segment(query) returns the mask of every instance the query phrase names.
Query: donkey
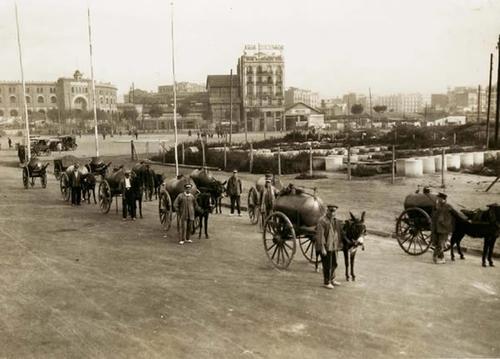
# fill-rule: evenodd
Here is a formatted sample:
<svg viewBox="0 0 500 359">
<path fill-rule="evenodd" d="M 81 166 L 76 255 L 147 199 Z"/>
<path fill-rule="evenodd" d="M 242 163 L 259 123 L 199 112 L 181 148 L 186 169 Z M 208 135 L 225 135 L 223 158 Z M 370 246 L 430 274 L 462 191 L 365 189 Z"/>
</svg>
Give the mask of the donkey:
<svg viewBox="0 0 500 359">
<path fill-rule="evenodd" d="M 343 248 L 342 250 L 344 255 L 345 269 L 346 280 L 350 281 L 349 272 L 349 268 L 352 281 L 355 281 L 354 267 L 355 257 L 358 247 L 362 247 L 360 248 L 365 251 L 364 242 L 364 237 L 366 233 L 366 227 L 364 223 L 365 213 L 363 210 L 360 219 L 356 218 L 350 211 L 349 213 L 351 218 L 345 221 L 342 230 L 342 240 Z"/>
<path fill-rule="evenodd" d="M 450 240 L 451 244 L 450 252 L 452 261 L 455 261 L 454 250 L 454 246 L 456 246 L 461 259 L 465 259 L 465 258 L 461 250 L 460 243 L 464 236 L 467 235 L 474 238 L 484 238 L 484 243 L 482 255 L 482 266 L 486 268 L 486 261 L 487 259 L 490 267 L 495 267 L 492 256 L 496 240 L 500 233 L 500 205 L 496 204 L 489 204 L 487 210 L 471 211 L 461 211 L 466 215 L 469 220 L 466 220 L 455 214 L 454 213 L 455 223 L 452 235 Z"/>
<path fill-rule="evenodd" d="M 208 231 L 208 218 L 214 207 L 213 196 L 205 189 L 207 188 L 202 188 L 201 191 L 196 198 L 197 204 L 198 204 L 197 208 L 196 215 L 199 219 L 199 238 L 201 238 L 202 230 L 204 227 L 205 237 L 207 239 L 209 238 Z"/>
<path fill-rule="evenodd" d="M 159 197 L 160 192 L 160 188 L 164 180 L 164 178 L 163 174 L 155 173 L 154 180 L 154 191 L 155 199 L 158 199 Z"/>
<path fill-rule="evenodd" d="M 95 194 L 96 180 L 95 176 L 91 173 L 85 173 L 87 174 L 82 175 L 82 179 L 81 186 L 82 196 L 83 200 L 87 200 L 87 203 L 90 204 L 90 196 L 92 192 L 94 203 L 95 204 L 97 204 L 96 198 Z"/>
</svg>

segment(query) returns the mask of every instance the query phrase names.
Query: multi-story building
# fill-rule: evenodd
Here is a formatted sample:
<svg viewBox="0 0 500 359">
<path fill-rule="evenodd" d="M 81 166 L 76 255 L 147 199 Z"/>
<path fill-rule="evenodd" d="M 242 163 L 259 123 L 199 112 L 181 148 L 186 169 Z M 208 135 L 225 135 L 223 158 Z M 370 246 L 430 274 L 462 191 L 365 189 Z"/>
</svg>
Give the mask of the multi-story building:
<svg viewBox="0 0 500 359">
<path fill-rule="evenodd" d="M 242 118 L 248 129 L 255 131 L 276 129 L 284 127 L 284 112 L 285 108 L 284 93 L 284 73 L 285 69 L 283 53 L 283 46 L 279 45 L 259 45 L 246 45 L 244 49 L 243 55 L 239 58 L 237 70 L 239 77 L 241 91 L 242 109 Z"/>
<path fill-rule="evenodd" d="M 468 87 L 462 86 L 461 87 L 457 87 L 448 90 L 448 98 L 449 110 L 452 112 L 477 112 L 478 106 L 478 94 L 480 94 L 480 110 L 481 112 L 486 111 L 487 103 L 487 87 L 486 90 L 482 86 L 480 93 L 479 92 L 477 87 Z"/>
<path fill-rule="evenodd" d="M 88 111 L 92 109 L 92 89 L 91 80 L 87 79 L 83 79 L 82 74 L 77 70 L 74 74 L 73 78 L 60 78 L 55 82 L 26 82 L 26 101 L 28 109 L 28 116 L 36 112 L 45 116 L 49 110 L 54 109 L 70 111 Z M 0 85 L 0 117 L 4 117 L 19 118 L 24 111 L 24 105 L 22 99 L 22 84 L 18 82 L 2 82 Z M 96 90 L 97 108 L 109 113 L 113 113 L 117 111 L 116 103 L 117 89 L 113 85 L 105 83 L 96 83 Z"/>
<path fill-rule="evenodd" d="M 214 128 L 217 126 L 225 126 L 230 123 L 231 115 L 231 105 L 232 107 L 232 118 L 233 124 L 238 128 L 241 123 L 240 118 L 241 113 L 240 82 L 239 76 L 235 75 L 208 75 L 207 80 L 206 89 L 208 93 L 208 105 L 211 121 L 211 127 Z"/>
<path fill-rule="evenodd" d="M 285 105 L 288 107 L 300 102 L 314 108 L 319 108 L 320 104 L 319 98 L 319 94 L 309 90 L 301 89 L 294 87 L 289 87 L 285 92 Z"/>
<path fill-rule="evenodd" d="M 446 111 L 448 108 L 448 95 L 446 94 L 431 94 L 431 107 L 433 110 L 440 111 Z"/>
<path fill-rule="evenodd" d="M 408 113 L 412 113 L 421 112 L 425 107 L 423 95 L 418 93 L 413 93 L 411 94 L 398 94 L 383 96 L 379 96 L 373 99 L 372 100 L 373 105 L 387 106 L 387 111 L 391 112 Z"/>
</svg>

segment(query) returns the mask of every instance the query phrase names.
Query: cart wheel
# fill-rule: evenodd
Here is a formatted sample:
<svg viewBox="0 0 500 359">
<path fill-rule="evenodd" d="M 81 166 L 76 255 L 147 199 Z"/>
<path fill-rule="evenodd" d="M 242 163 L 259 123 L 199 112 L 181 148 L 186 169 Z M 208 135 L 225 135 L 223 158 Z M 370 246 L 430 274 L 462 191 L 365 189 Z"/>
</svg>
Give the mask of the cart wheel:
<svg viewBox="0 0 500 359">
<path fill-rule="evenodd" d="M 29 175 L 28 170 L 25 166 L 23 169 L 23 175 L 22 173 L 23 179 L 23 185 L 25 189 L 28 189 L 29 185 Z"/>
<path fill-rule="evenodd" d="M 167 231 L 170 229 L 172 221 L 172 202 L 170 196 L 167 191 L 163 191 L 160 193 L 159 204 L 159 214 L 160 222 L 162 225 L 165 231 Z"/>
<path fill-rule="evenodd" d="M 290 221 L 286 215 L 281 212 L 273 212 L 266 218 L 263 233 L 263 241 L 266 254 L 275 267 L 282 269 L 286 269 L 291 262 L 296 251 L 295 231 Z"/>
<path fill-rule="evenodd" d="M 46 188 L 47 184 L 47 175 L 45 171 L 41 176 L 41 182 L 42 188 Z"/>
<path fill-rule="evenodd" d="M 305 237 L 299 238 L 299 245 L 302 252 L 305 258 L 311 263 L 316 263 L 315 241 L 313 236 L 309 237 Z"/>
<path fill-rule="evenodd" d="M 396 224 L 396 237 L 401 248 L 407 253 L 411 255 L 420 255 L 426 252 L 429 248 L 431 244 L 431 219 L 427 213 L 420 208 L 414 207 L 415 208 L 410 208 L 404 211 L 399 217 Z"/>
<path fill-rule="evenodd" d="M 249 191 L 248 195 L 247 202 L 248 213 L 251 225 L 252 224 L 257 224 L 260 214 L 257 198 L 258 198 L 257 193 L 256 187 L 252 187 Z"/>
<path fill-rule="evenodd" d="M 70 191 L 71 189 L 69 185 L 69 180 L 68 176 L 64 171 L 60 177 L 60 186 L 61 196 L 64 201 L 69 201 L 70 195 Z"/>
<path fill-rule="evenodd" d="M 102 180 L 104 181 L 100 182 L 98 192 L 99 204 L 101 212 L 105 214 L 109 212 L 112 203 L 112 199 L 110 186 L 108 182 L 106 180 Z"/>
</svg>

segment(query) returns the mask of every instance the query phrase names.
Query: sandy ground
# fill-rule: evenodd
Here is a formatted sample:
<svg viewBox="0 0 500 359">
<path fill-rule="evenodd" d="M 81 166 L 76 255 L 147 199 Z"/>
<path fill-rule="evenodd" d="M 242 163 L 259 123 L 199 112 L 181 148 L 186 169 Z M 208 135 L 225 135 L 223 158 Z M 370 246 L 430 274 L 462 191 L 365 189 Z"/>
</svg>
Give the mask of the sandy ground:
<svg viewBox="0 0 500 359">
<path fill-rule="evenodd" d="M 0 320 L 0 357 L 19 358 L 280 358 L 305 357 L 311 358 L 476 357 L 499 357 L 500 353 L 498 337 L 500 314 L 498 268 L 481 268 L 479 258 L 469 255 L 467 260 L 438 266 L 432 265 L 430 252 L 416 258 L 404 254 L 393 240 L 369 236 L 365 252 L 359 252 L 356 265 L 357 281 L 346 283 L 342 276 L 343 260 L 338 276 L 343 285 L 330 291 L 321 287 L 321 278 L 298 252 L 288 271 L 278 271 L 270 266 L 263 250 L 261 235 L 244 217 L 230 217 L 226 214 L 211 216 L 210 231 L 211 239 L 198 241 L 191 245 L 178 246 L 174 228 L 165 239 L 158 220 L 157 202 L 145 203 L 143 220 L 123 222 L 113 211 L 103 216 L 95 205 L 71 207 L 60 199 L 57 182 L 51 175 L 47 189 L 41 189 L 38 183 L 29 191 L 22 188 L 20 172 L 13 152 L 1 151 L 0 156 L 0 246 L 0 304 L 3 314 Z M 317 183 L 336 191 L 320 190 L 330 200 L 343 201 L 341 216 L 349 208 L 355 211 L 369 210 L 369 225 L 377 225 L 377 217 L 385 218 L 390 204 L 385 199 L 358 201 L 358 192 L 345 193 L 348 186 L 373 190 L 385 186 L 383 179 L 375 186 L 364 181 L 322 180 Z M 397 197 L 394 191 L 387 191 L 388 199 Z M 380 209 L 371 211 L 369 205 Z"/>
</svg>

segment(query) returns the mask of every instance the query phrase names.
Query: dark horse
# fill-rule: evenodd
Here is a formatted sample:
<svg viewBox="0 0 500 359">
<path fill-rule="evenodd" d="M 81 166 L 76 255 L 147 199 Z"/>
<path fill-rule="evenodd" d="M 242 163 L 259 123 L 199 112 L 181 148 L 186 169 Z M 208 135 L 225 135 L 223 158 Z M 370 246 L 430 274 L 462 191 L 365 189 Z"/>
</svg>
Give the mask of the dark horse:
<svg viewBox="0 0 500 359">
<path fill-rule="evenodd" d="M 484 238 L 484 243 L 482 255 L 482 266 L 486 268 L 486 258 L 488 261 L 490 266 L 494 266 L 492 255 L 496 240 L 500 233 L 500 205 L 496 204 L 489 204 L 487 210 L 481 210 L 471 211 L 461 210 L 467 216 L 468 220 L 454 214 L 455 221 L 454 228 L 451 238 L 451 246 L 450 250 L 451 256 L 451 260 L 454 261 L 454 246 L 456 246 L 461 259 L 465 259 L 460 247 L 460 243 L 464 236 L 467 235 L 474 238 Z"/>
<path fill-rule="evenodd" d="M 83 200 L 87 200 L 87 204 L 88 202 L 90 205 L 90 201 L 91 193 L 92 193 L 94 204 L 97 204 L 95 193 L 96 181 L 95 175 L 91 173 L 87 173 L 82 175 L 81 187 L 82 195 Z"/>
<path fill-rule="evenodd" d="M 202 188 L 198 188 L 202 191 L 197 195 L 196 199 L 198 206 L 196 215 L 199 219 L 199 238 L 201 238 L 202 228 L 204 227 L 205 238 L 209 239 L 208 230 L 208 218 L 214 207 L 213 199 L 210 193 Z"/>
<path fill-rule="evenodd" d="M 190 175 L 194 182 L 198 188 L 204 188 L 204 191 L 210 193 L 212 201 L 215 206 L 216 212 L 222 213 L 221 208 L 221 200 L 224 195 L 226 191 L 225 185 L 227 181 L 222 182 L 218 180 L 209 173 L 208 170 L 200 168 L 193 171 Z"/>
<path fill-rule="evenodd" d="M 132 178 L 133 180 L 131 184 L 133 188 L 138 206 L 140 218 L 143 218 L 142 211 L 142 201 L 144 189 L 147 187 L 145 186 L 153 180 L 150 177 L 151 174 L 149 165 L 142 161 L 141 162 L 133 166 L 132 171 Z"/>
</svg>

